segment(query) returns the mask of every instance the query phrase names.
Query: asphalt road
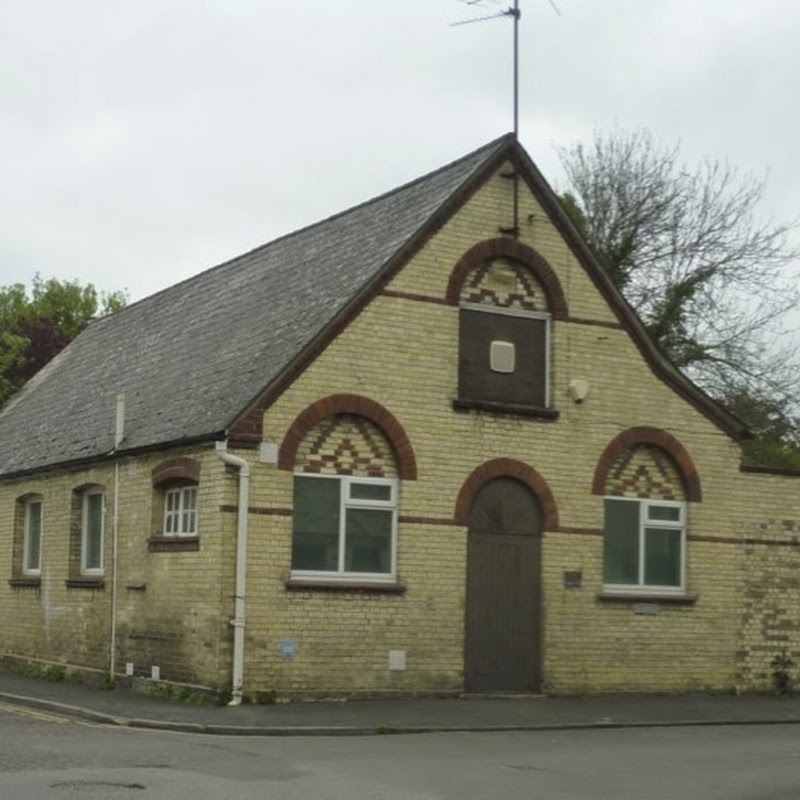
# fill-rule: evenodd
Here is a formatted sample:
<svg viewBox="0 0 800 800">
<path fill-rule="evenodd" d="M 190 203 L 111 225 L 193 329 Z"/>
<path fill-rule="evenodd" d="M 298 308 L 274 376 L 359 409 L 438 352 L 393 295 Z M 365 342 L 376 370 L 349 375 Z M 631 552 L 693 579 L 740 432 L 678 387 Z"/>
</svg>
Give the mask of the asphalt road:
<svg viewBox="0 0 800 800">
<path fill-rule="evenodd" d="M 0 706 L 0 797 L 4 800 L 139 800 L 186 798 L 193 800 L 483 800 L 573 800 L 579 798 L 629 798 L 637 800 L 800 800 L 800 725 L 774 725 L 532 732 L 432 734 L 359 737 L 222 737 L 107 727 L 55 718 L 45 713 Z"/>
</svg>

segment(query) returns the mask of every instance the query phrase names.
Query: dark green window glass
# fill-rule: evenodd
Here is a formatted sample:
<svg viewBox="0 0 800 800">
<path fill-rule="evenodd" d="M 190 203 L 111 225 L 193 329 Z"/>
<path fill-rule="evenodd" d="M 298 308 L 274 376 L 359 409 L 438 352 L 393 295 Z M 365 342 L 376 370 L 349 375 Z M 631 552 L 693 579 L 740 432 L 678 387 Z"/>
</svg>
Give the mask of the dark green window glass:
<svg viewBox="0 0 800 800">
<path fill-rule="evenodd" d="M 26 515 L 25 552 L 25 560 L 24 569 L 37 572 L 40 568 L 41 550 L 41 535 L 42 505 L 40 501 L 31 501 L 27 504 Z"/>
<path fill-rule="evenodd" d="M 361 483 L 350 483 L 350 498 L 354 500 L 364 500 L 391 501 L 391 486 L 383 484 Z"/>
<path fill-rule="evenodd" d="M 648 508 L 648 519 L 654 521 L 665 521 L 680 522 L 681 516 L 681 508 L 674 506 L 659 506 L 651 504 Z"/>
<path fill-rule="evenodd" d="M 340 517 L 340 502 L 341 482 L 337 479 L 315 478 L 296 476 L 294 482 L 293 545 L 292 554 L 292 568 L 298 570 L 311 570 L 338 571 L 338 552 Z"/>
<path fill-rule="evenodd" d="M 347 510 L 346 522 L 345 561 L 345 570 L 353 572 L 389 573 L 391 569 L 392 514 L 390 510 L 369 509 L 351 509 Z"/>
<path fill-rule="evenodd" d="M 91 570 L 97 570 L 102 569 L 102 546 L 103 524 L 103 495 L 99 493 L 87 494 L 85 499 L 84 542 L 84 569 Z"/>
<path fill-rule="evenodd" d="M 639 545 L 639 521 L 640 505 L 636 502 L 606 499 L 605 504 L 604 555 L 604 583 L 609 584 L 634 585 L 638 583 Z"/>
<path fill-rule="evenodd" d="M 645 559 L 644 566 L 645 572 L 644 581 L 647 585 L 677 587 L 681 586 L 681 531 L 645 528 Z"/>
</svg>

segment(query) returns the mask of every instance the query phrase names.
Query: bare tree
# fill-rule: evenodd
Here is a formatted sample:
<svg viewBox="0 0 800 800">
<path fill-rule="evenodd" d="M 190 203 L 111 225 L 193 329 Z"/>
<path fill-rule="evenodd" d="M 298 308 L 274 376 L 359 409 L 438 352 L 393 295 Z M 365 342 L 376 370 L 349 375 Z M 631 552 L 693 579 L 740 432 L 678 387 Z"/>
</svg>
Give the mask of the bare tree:
<svg viewBox="0 0 800 800">
<path fill-rule="evenodd" d="M 797 347 L 787 329 L 787 313 L 798 308 L 797 278 L 792 265 L 800 253 L 788 243 L 793 224 L 777 224 L 760 216 L 758 208 L 765 190 L 765 179 L 747 175 L 726 164 L 709 160 L 688 168 L 680 159 L 679 146 L 664 147 L 646 129 L 627 134 L 618 130 L 606 135 L 597 132 L 591 145 L 578 144 L 557 150 L 568 181 L 562 197 L 566 208 L 606 271 L 639 315 L 654 341 L 673 362 L 713 395 L 722 398 L 741 391 L 763 396 L 785 397 L 796 383 L 799 363 Z"/>
</svg>

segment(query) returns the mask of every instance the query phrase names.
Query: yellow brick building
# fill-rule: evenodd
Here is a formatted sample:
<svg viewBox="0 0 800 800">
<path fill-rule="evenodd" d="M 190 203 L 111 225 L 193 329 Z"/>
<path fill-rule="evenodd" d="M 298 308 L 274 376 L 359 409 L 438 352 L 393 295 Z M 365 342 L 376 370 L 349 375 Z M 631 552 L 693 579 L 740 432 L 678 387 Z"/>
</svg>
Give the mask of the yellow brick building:
<svg viewBox="0 0 800 800">
<path fill-rule="evenodd" d="M 638 320 L 595 263 L 524 150 L 508 135 L 419 180 L 249 253 L 94 323 L 38 375 L 0 415 L 0 552 L 9 579 L 0 592 L 0 659 L 115 678 L 126 675 L 233 692 L 233 699 L 476 692 L 552 692 L 743 690 L 768 688 L 774 655 L 800 652 L 799 476 L 742 468 L 738 446 L 744 427 L 684 378 L 649 343 Z"/>
</svg>

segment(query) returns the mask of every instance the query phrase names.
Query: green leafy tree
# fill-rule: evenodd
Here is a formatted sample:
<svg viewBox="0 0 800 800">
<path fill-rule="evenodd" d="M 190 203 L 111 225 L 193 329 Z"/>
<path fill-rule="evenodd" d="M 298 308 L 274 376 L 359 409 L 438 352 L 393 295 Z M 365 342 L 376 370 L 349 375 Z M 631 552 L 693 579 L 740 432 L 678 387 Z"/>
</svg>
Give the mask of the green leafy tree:
<svg viewBox="0 0 800 800">
<path fill-rule="evenodd" d="M 125 292 L 99 293 L 92 284 L 82 286 L 76 281 L 60 281 L 53 278 L 45 280 L 37 276 L 34 280 L 29 294 L 24 284 L 16 284 L 0 288 L 0 407 L 95 318 L 118 310 L 126 304 L 127 298 Z"/>
</svg>

